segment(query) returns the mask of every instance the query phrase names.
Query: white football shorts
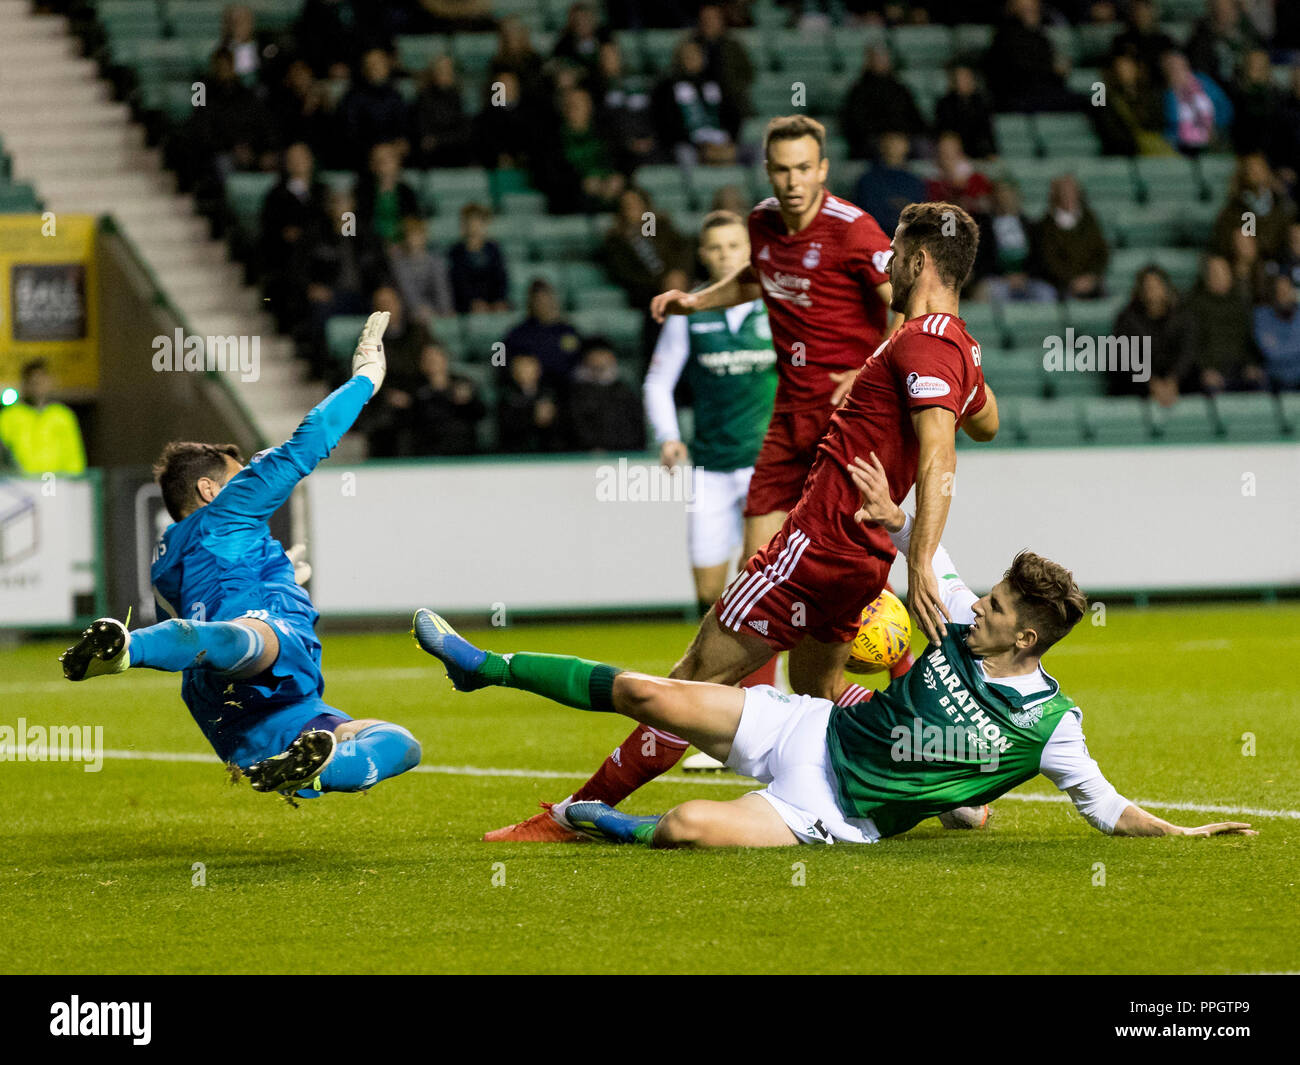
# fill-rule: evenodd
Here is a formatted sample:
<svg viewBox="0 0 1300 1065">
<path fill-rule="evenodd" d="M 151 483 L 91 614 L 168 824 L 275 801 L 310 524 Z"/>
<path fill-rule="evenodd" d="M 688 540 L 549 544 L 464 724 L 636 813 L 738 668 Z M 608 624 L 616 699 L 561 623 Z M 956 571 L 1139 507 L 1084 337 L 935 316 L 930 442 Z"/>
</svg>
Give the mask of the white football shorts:
<svg viewBox="0 0 1300 1065">
<path fill-rule="evenodd" d="M 729 562 L 737 556 L 743 544 L 743 515 L 753 466 L 726 472 L 705 470 L 697 467 L 693 472 L 693 498 L 688 510 L 688 547 L 691 567 L 704 568 Z"/>
</svg>

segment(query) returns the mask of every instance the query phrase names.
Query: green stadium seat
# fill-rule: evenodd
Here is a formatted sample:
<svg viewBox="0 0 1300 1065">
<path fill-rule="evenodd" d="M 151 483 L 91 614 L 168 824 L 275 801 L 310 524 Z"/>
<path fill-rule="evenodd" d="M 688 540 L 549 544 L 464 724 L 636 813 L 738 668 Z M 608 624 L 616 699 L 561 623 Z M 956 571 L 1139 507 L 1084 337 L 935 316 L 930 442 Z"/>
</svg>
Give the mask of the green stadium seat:
<svg viewBox="0 0 1300 1065">
<path fill-rule="evenodd" d="M 769 36 L 766 30 L 760 27 L 732 29 L 729 36 L 743 46 L 755 70 L 762 70 L 771 68 L 774 58 L 772 54 L 769 42 Z"/>
<path fill-rule="evenodd" d="M 1048 392 L 1053 399 L 1090 399 L 1104 396 L 1106 389 L 1106 374 L 1094 371 L 1077 370 L 1075 371 L 1053 371 L 1046 374 Z"/>
<path fill-rule="evenodd" d="M 507 264 L 507 270 L 509 282 L 509 298 L 515 306 L 522 308 L 526 307 L 528 290 L 534 279 L 543 279 L 551 283 L 563 302 L 565 292 L 565 279 L 562 265 L 558 263 L 535 263 L 514 261 Z"/>
<path fill-rule="evenodd" d="M 1149 442 L 1150 433 L 1145 400 L 1135 397 L 1115 397 L 1085 401 L 1082 407 L 1084 422 L 1090 439 L 1097 445 L 1122 445 L 1143 444 Z"/>
<path fill-rule="evenodd" d="M 583 294 L 589 290 L 606 286 L 610 283 L 609 278 L 604 269 L 595 262 L 574 260 L 562 263 L 564 287 L 573 305 L 580 307 Z"/>
<path fill-rule="evenodd" d="M 1009 346 L 1022 348 L 1035 347 L 1041 351 L 1043 338 L 1050 335 L 1061 335 L 1064 327 L 1060 305 L 1054 302 L 1046 303 L 1012 302 L 1003 305 L 999 310 L 1004 333 L 1009 341 Z"/>
<path fill-rule="evenodd" d="M 270 190 L 279 178 L 273 173 L 250 173 L 236 172 L 228 176 L 225 183 L 226 202 L 239 224 L 247 233 L 257 233 L 262 204 Z"/>
<path fill-rule="evenodd" d="M 464 204 L 474 202 L 490 207 L 492 201 L 491 190 L 486 170 L 481 167 L 431 169 L 424 172 L 421 179 L 424 198 L 432 205 L 436 213 L 457 213 Z"/>
<path fill-rule="evenodd" d="M 671 67 L 674 53 L 679 44 L 689 33 L 683 29 L 651 29 L 640 32 L 639 46 L 643 61 L 642 70 L 647 73 L 658 75 L 667 73 Z"/>
<path fill-rule="evenodd" d="M 1009 422 L 1019 443 L 1032 447 L 1079 446 L 1086 443 L 1079 404 L 1072 400 L 1052 400 L 1021 398 L 1012 403 L 998 405 L 1000 413 Z"/>
<path fill-rule="evenodd" d="M 1074 30 L 1068 23 L 1061 25 L 1048 25 L 1044 27 L 1044 31 L 1051 40 L 1058 53 L 1073 62 L 1077 59 L 1079 49 Z"/>
<path fill-rule="evenodd" d="M 1109 209 L 1107 216 L 1113 237 L 1121 247 L 1134 248 L 1149 246 L 1174 246 L 1181 242 L 1184 229 L 1181 207 L 1157 201 L 1146 205 L 1118 205 Z"/>
<path fill-rule="evenodd" d="M 1265 392 L 1220 394 L 1213 398 L 1214 413 L 1223 434 L 1230 440 L 1272 440 L 1281 435 L 1285 428 L 1280 405 L 1276 396 Z"/>
<path fill-rule="evenodd" d="M 544 193 L 535 191 L 510 192 L 501 197 L 499 207 L 503 214 L 514 215 L 537 215 L 546 213 L 547 207 L 547 199 Z"/>
<path fill-rule="evenodd" d="M 961 300 L 961 316 L 969 332 L 983 350 L 993 350 L 1003 347 L 1002 329 L 997 317 L 996 310 L 992 304 L 973 300 Z"/>
<path fill-rule="evenodd" d="M 119 62 L 132 68 L 142 80 L 164 81 L 189 77 L 202 70 L 207 60 L 196 60 L 192 42 L 178 39 L 133 39 L 112 42 L 113 57 Z"/>
<path fill-rule="evenodd" d="M 1151 258 L 1168 273 L 1174 286 L 1180 289 L 1185 289 L 1194 283 L 1200 271 L 1204 251 L 1199 249 L 1191 249 L 1172 247 L 1155 247 L 1150 250 Z"/>
<path fill-rule="evenodd" d="M 749 196 L 749 168 L 738 165 L 731 166 L 698 166 L 692 169 L 689 174 L 690 185 L 693 193 L 695 209 L 707 211 L 711 208 L 714 196 L 721 190 L 728 187 L 738 187 L 743 199 Z"/>
<path fill-rule="evenodd" d="M 317 175 L 320 181 L 335 190 L 349 191 L 355 188 L 359 177 L 355 172 L 346 170 L 321 170 Z"/>
<path fill-rule="evenodd" d="M 788 72 L 763 72 L 756 75 L 751 90 L 751 97 L 755 111 L 760 114 L 775 115 L 789 114 L 797 110 L 792 102 L 793 94 L 792 83 L 798 79 Z M 802 110 L 809 113 L 809 108 L 805 106 Z"/>
<path fill-rule="evenodd" d="M 1151 404 L 1149 410 L 1152 426 L 1158 440 L 1170 443 L 1202 443 L 1212 441 L 1218 432 L 1208 398 L 1202 395 L 1181 396 L 1171 407 L 1163 407 L 1158 404 Z"/>
<path fill-rule="evenodd" d="M 1117 295 L 1131 292 L 1133 284 L 1142 269 L 1152 263 L 1161 266 L 1170 276 L 1171 281 L 1176 288 L 1185 288 L 1195 280 L 1199 271 L 1202 252 L 1192 249 L 1161 247 L 1123 249 L 1113 253 L 1107 273 L 1107 285 L 1112 294 Z"/>
<path fill-rule="evenodd" d="M 1280 393 L 1279 398 L 1284 428 L 1289 434 L 1300 435 L 1300 392 L 1292 391 Z"/>
<path fill-rule="evenodd" d="M 432 34 L 428 35 L 401 35 L 396 38 L 396 49 L 399 65 L 409 73 L 416 74 L 425 70 L 434 59 L 451 51 L 450 39 L 445 35 Z"/>
<path fill-rule="evenodd" d="M 1135 161 L 1140 201 L 1153 203 L 1176 204 L 1198 201 L 1201 197 L 1201 187 L 1199 178 L 1190 159 L 1181 155 L 1164 156 L 1138 156 Z"/>
<path fill-rule="evenodd" d="M 259 30 L 271 32 L 282 32 L 290 29 L 297 20 L 302 5 L 295 0 L 245 0 L 246 5 L 255 12 L 257 26 Z"/>
<path fill-rule="evenodd" d="M 1177 244 L 1188 247 L 1204 248 L 1209 245 L 1214 223 L 1221 206 L 1217 201 L 1199 201 L 1192 203 L 1179 204 Z"/>
<path fill-rule="evenodd" d="M 830 46 L 839 70 L 850 73 L 856 76 L 864 67 L 867 48 L 874 46 L 889 47 L 889 38 L 887 30 L 882 26 L 868 25 L 866 26 L 846 26 L 836 27 L 830 37 Z"/>
<path fill-rule="evenodd" d="M 451 360 L 455 362 L 464 361 L 466 349 L 462 317 L 438 318 L 433 324 L 433 332 L 437 342 L 441 344 L 447 351 Z"/>
<path fill-rule="evenodd" d="M 910 89 L 919 109 L 928 120 L 933 121 L 938 100 L 946 91 L 946 76 L 943 69 L 923 68 L 901 70 L 898 74 L 898 79 Z"/>
<path fill-rule="evenodd" d="M 102 0 L 96 10 L 97 17 L 111 41 L 124 41 L 132 39 L 158 39 L 164 36 L 165 26 L 154 0 Z"/>
<path fill-rule="evenodd" d="M 633 308 L 613 308 L 587 309 L 575 310 L 570 316 L 571 323 L 584 338 L 599 336 L 607 338 L 623 358 L 634 358 L 639 354 L 644 318 L 643 311 Z"/>
<path fill-rule="evenodd" d="M 590 257 L 599 246 L 600 240 L 589 217 L 579 215 L 557 216 L 544 215 L 525 218 L 527 241 L 534 257 L 538 259 L 551 259 L 572 256 Z"/>
<path fill-rule="evenodd" d="M 346 364 L 351 357 L 357 344 L 357 339 L 365 324 L 366 316 L 358 315 L 337 315 L 328 319 L 325 324 L 327 351 L 331 359 L 341 364 Z"/>
<path fill-rule="evenodd" d="M 1034 124 L 1039 142 L 1049 157 L 1063 160 L 1081 157 L 1098 157 L 1101 151 L 1101 142 L 1087 117 L 1082 114 L 1045 114 L 1034 115 Z"/>
<path fill-rule="evenodd" d="M 980 57 L 985 53 L 991 44 L 995 31 L 993 26 L 988 24 L 961 24 L 954 27 L 954 46 L 957 54 L 969 60 Z"/>
<path fill-rule="evenodd" d="M 1001 154 L 1015 160 L 1032 158 L 1039 154 L 1038 142 L 1028 115 L 1020 114 L 995 114 L 993 120 L 995 138 Z"/>
<path fill-rule="evenodd" d="M 506 335 L 524 316 L 522 310 L 484 312 L 461 316 L 464 342 L 461 354 L 464 359 L 474 362 L 491 363 L 496 343 L 503 343 Z"/>
<path fill-rule="evenodd" d="M 1043 352 L 1041 348 L 1018 348 L 1020 349 L 989 351 L 983 355 L 981 366 L 986 379 L 1000 398 L 1015 398 L 1024 397 L 1041 398 L 1046 392 L 1046 373 L 1043 367 Z"/>
<path fill-rule="evenodd" d="M 488 32 L 477 32 L 473 33 L 459 33 L 452 36 L 451 41 L 452 53 L 458 65 L 467 75 L 480 79 L 488 75 L 491 62 L 497 51 L 498 45 L 496 34 Z"/>
<path fill-rule="evenodd" d="M 449 367 L 451 374 L 470 380 L 476 388 L 481 398 L 490 411 L 495 408 L 497 400 L 497 383 L 498 375 L 497 368 L 488 363 L 474 363 L 461 360 L 452 360 Z M 490 423 L 494 420 L 489 417 L 483 420 Z M 484 447 L 484 441 L 480 439 L 480 447 Z"/>
<path fill-rule="evenodd" d="M 0 214 L 23 213 L 37 212 L 41 210 L 41 203 L 33 187 L 27 183 L 0 184 Z"/>
<path fill-rule="evenodd" d="M 1130 298 L 1126 293 L 1095 300 L 1070 300 L 1065 303 L 1063 309 L 1063 317 L 1065 324 L 1075 330 L 1076 335 L 1097 335 L 1111 334 L 1114 330 L 1117 317 Z"/>
<path fill-rule="evenodd" d="M 1089 96 L 1095 91 L 1095 86 L 1104 80 L 1103 73 L 1099 68 L 1091 67 L 1079 67 L 1070 71 L 1066 79 L 1067 88 L 1075 92 Z"/>
<path fill-rule="evenodd" d="M 1138 191 L 1131 160 L 1124 158 L 1107 157 L 1103 158 L 1077 158 L 1065 168 L 1075 175 L 1092 203 L 1111 209 L 1111 205 L 1128 205 L 1136 202 Z"/>
<path fill-rule="evenodd" d="M 607 283 L 600 286 L 588 287 L 569 303 L 573 310 L 623 310 L 629 306 L 626 292 L 618 286 Z"/>
<path fill-rule="evenodd" d="M 942 68 L 950 61 L 956 50 L 953 31 L 945 25 L 899 25 L 890 31 L 892 49 L 901 66 L 907 69 Z"/>
<path fill-rule="evenodd" d="M 1123 28 L 1123 24 L 1118 22 L 1108 23 L 1083 23 L 1075 29 L 1076 59 L 1082 63 L 1104 65 L 1110 54 L 1113 40 Z"/>
<path fill-rule="evenodd" d="M 168 0 L 166 7 L 167 22 L 174 37 L 186 39 L 202 38 L 213 39 L 221 37 L 223 10 L 227 5 L 225 0 Z"/>
<path fill-rule="evenodd" d="M 1197 157 L 1194 162 L 1196 170 L 1201 180 L 1202 198 L 1208 200 L 1221 201 L 1226 195 L 1232 178 L 1238 166 L 1237 158 L 1230 154 L 1210 154 Z"/>
<path fill-rule="evenodd" d="M 823 30 L 804 31 L 795 29 L 776 32 L 770 37 L 770 46 L 776 67 L 793 79 L 806 81 L 815 73 L 825 73 L 834 70 L 837 57 L 831 48 L 829 35 Z"/>
</svg>

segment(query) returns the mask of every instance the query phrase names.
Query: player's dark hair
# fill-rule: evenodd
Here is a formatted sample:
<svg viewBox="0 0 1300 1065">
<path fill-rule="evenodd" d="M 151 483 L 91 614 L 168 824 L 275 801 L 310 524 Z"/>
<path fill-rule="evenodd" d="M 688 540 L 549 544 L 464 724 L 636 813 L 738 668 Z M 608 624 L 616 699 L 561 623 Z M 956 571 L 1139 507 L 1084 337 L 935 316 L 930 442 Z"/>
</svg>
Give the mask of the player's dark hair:
<svg viewBox="0 0 1300 1065">
<path fill-rule="evenodd" d="M 1021 550 L 1003 576 L 1016 597 L 1016 610 L 1018 621 L 1038 634 L 1034 652 L 1040 655 L 1071 631 L 1088 609 L 1088 600 L 1075 581 L 1071 572 L 1060 565 L 1033 552 Z"/>
<path fill-rule="evenodd" d="M 905 258 L 922 248 L 930 256 L 942 281 L 957 291 L 964 287 L 973 267 L 979 243 L 979 227 L 969 213 L 958 205 L 945 202 L 910 203 L 900 214 L 900 224 L 904 226 L 902 246 L 895 251 Z"/>
<path fill-rule="evenodd" d="M 204 477 L 216 479 L 225 473 L 227 456 L 243 464 L 241 451 L 237 445 L 174 441 L 167 444 L 153 468 L 154 477 L 161 489 L 165 507 L 174 521 L 180 521 L 194 508 L 198 480 Z"/>
<path fill-rule="evenodd" d="M 714 228 L 730 225 L 745 226 L 745 221 L 735 212 L 723 209 L 712 210 L 705 215 L 700 225 L 700 238 L 702 239 L 705 233 Z"/>
<path fill-rule="evenodd" d="M 814 139 L 817 143 L 820 157 L 825 158 L 825 145 L 826 131 L 824 125 L 816 120 L 805 115 L 778 116 L 770 120 L 765 131 L 763 141 L 763 155 L 767 158 L 770 144 L 774 141 L 799 139 L 806 136 Z"/>
</svg>

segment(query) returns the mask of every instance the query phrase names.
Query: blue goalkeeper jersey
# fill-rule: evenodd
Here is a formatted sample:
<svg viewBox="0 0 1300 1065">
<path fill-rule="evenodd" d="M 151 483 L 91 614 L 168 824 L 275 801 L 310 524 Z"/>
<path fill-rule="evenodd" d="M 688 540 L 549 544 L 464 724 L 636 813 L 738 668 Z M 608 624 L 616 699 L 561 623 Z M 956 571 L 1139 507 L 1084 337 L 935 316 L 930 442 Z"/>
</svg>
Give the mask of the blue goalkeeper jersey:
<svg viewBox="0 0 1300 1065">
<path fill-rule="evenodd" d="M 167 614 L 191 620 L 224 621 L 238 618 L 260 610 L 310 631 L 319 617 L 306 591 L 295 582 L 293 566 L 281 545 L 271 535 L 266 521 L 289 498 L 295 486 L 329 455 L 374 392 L 369 378 L 356 376 L 314 407 L 286 443 L 258 454 L 222 488 L 214 500 L 164 530 L 150 571 L 156 597 Z"/>
</svg>

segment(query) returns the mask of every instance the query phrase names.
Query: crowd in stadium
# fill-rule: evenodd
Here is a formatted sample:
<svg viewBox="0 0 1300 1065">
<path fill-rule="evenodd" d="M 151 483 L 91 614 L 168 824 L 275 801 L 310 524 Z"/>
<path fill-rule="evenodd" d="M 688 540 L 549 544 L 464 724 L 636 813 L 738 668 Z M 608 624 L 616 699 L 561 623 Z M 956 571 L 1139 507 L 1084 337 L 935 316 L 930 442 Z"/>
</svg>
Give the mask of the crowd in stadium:
<svg viewBox="0 0 1300 1065">
<path fill-rule="evenodd" d="M 475 166 L 524 174 L 551 214 L 607 217 L 599 263 L 639 311 L 656 292 L 700 281 L 692 235 L 637 182 L 642 167 L 670 164 L 691 170 L 761 162 L 761 114 L 752 97 L 757 65 L 744 42 L 753 4 L 658 0 L 576 2 L 547 52 L 536 49 L 527 21 L 513 14 L 495 19 L 486 0 L 307 0 L 290 32 L 267 32 L 247 6 L 227 7 L 220 42 L 209 58 L 206 105 L 172 133 L 168 157 L 219 218 L 223 183 L 234 173 L 276 173 L 248 259 L 276 317 L 316 376 L 329 380 L 339 372 L 325 338 L 330 317 L 387 309 L 392 388 L 367 428 L 375 455 L 462 454 L 480 450 L 486 420 L 499 451 L 636 450 L 646 443 L 637 387 L 657 329 L 648 317 L 634 350 L 569 324 L 562 294 L 545 278 L 521 278 L 495 238 L 491 201 L 458 206 L 459 240 L 432 240 L 428 208 L 406 177 L 413 170 Z M 1188 392 L 1300 387 L 1300 218 L 1300 5 L 1266 0 L 1209 0 L 1181 46 L 1167 32 L 1157 0 L 794 0 L 780 5 L 790 28 L 988 23 L 994 27 L 986 50 L 965 50 L 946 61 L 947 86 L 928 121 L 888 46 L 869 44 L 833 120 L 848 159 L 868 163 L 849 195 L 891 233 L 903 205 L 923 198 L 956 201 L 980 223 L 983 247 L 966 298 L 1000 305 L 1131 296 L 1112 325 L 1116 335 L 1151 336 L 1154 368 L 1149 384 L 1116 377 L 1109 391 L 1136 391 L 1166 405 Z M 1118 291 L 1106 278 L 1114 243 L 1066 158 L 1047 192 L 1027 188 L 1001 150 L 995 117 L 1009 113 L 1086 115 L 1106 156 L 1153 157 L 1233 152 L 1238 162 L 1228 187 L 1213 190 L 1221 211 L 1204 236 L 1199 277 L 1187 288 L 1154 262 Z M 478 108 L 471 107 L 456 59 L 439 53 L 421 70 L 400 65 L 399 36 L 465 31 L 497 34 Z M 490 387 L 457 366 L 444 338 L 446 322 L 483 312 L 515 315 Z M 1054 45 L 1053 28 L 1118 22 L 1098 86 L 1085 93 L 1068 81 L 1069 60 Z M 618 30 L 680 27 L 667 67 L 631 76 Z M 755 189 L 724 186 L 709 205 L 748 214 Z M 320 180 L 325 170 L 355 172 L 351 188 Z M 641 224 L 647 210 L 656 214 L 652 235 Z"/>
</svg>

